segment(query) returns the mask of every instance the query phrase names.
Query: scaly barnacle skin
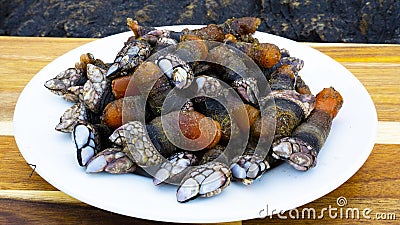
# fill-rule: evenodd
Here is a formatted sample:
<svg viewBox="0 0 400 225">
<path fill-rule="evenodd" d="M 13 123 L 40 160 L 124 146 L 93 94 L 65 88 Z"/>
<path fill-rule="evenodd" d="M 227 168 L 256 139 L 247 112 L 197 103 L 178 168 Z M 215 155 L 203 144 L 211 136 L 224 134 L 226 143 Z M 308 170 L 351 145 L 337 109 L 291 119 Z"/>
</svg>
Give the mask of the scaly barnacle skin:
<svg viewBox="0 0 400 225">
<path fill-rule="evenodd" d="M 80 90 L 83 86 L 87 80 L 87 65 L 92 64 L 105 70 L 108 66 L 104 62 L 99 59 L 95 59 L 91 53 L 87 53 L 80 56 L 80 61 L 75 64 L 75 68 L 70 68 L 60 73 L 55 77 L 45 82 L 44 86 L 54 93 L 61 96 L 66 100 L 70 102 L 76 102 L 81 101 L 80 96 Z"/>
<path fill-rule="evenodd" d="M 203 40 L 214 41 L 222 42 L 224 40 L 225 36 L 225 35 L 222 28 L 215 24 L 210 24 L 205 27 L 198 29 L 192 30 L 186 29 L 182 30 L 182 34 L 184 34 L 180 36 L 187 35 L 191 35 L 196 36 Z"/>
<path fill-rule="evenodd" d="M 106 70 L 91 64 L 87 64 L 87 72 L 88 80 L 80 91 L 81 92 L 83 101 L 87 107 L 89 109 L 95 113 L 99 113 L 103 110 L 106 105 L 114 99 L 111 89 L 110 81 L 105 76 Z"/>
<path fill-rule="evenodd" d="M 88 113 L 86 108 L 83 103 L 77 103 L 72 106 L 66 110 L 60 118 L 60 122 L 56 125 L 55 129 L 58 131 L 65 132 L 71 132 L 78 121 L 82 120 L 83 121 L 87 121 L 88 119 Z"/>
<path fill-rule="evenodd" d="M 197 29 L 191 30 L 187 29 L 183 29 L 181 32 L 177 32 L 165 30 L 158 30 L 154 27 L 150 27 L 140 26 L 137 21 L 130 18 L 127 19 L 127 24 L 134 34 L 135 38 L 139 38 L 145 36 L 149 36 L 171 38 L 177 41 L 183 41 L 185 35 L 196 36 L 203 40 L 223 42 L 226 35 L 232 35 L 236 38 L 240 40 L 246 40 L 248 39 L 253 40 L 250 35 L 254 33 L 262 21 L 258 18 L 252 17 L 244 17 L 242 18 L 234 18 L 226 20 L 223 24 L 210 24 L 204 27 Z"/>
<path fill-rule="evenodd" d="M 274 140 L 278 139 L 282 137 L 288 136 L 292 133 L 293 129 L 297 127 L 311 112 L 315 105 L 315 96 L 308 94 L 300 94 L 293 90 L 281 90 L 277 91 L 274 91 L 264 98 L 261 99 L 261 101 L 264 106 L 264 116 L 260 119 L 262 124 L 273 123 L 270 121 L 275 121 L 275 129 Z M 255 125 L 256 127 L 259 122 L 256 122 Z M 255 133 L 259 133 L 257 130 Z"/>
<path fill-rule="evenodd" d="M 290 135 L 295 128 L 308 116 L 315 106 L 315 97 L 311 94 L 304 94 L 298 93 L 295 89 L 297 84 L 295 84 L 298 71 L 303 67 L 303 61 L 296 58 L 290 57 L 279 60 L 281 61 L 272 69 L 274 69 L 269 80 L 269 84 L 272 91 L 266 97 L 261 99 L 260 104 L 264 104 L 264 109 L 262 113 L 264 116 L 257 119 L 252 128 L 252 132 L 257 138 L 261 133 L 261 124 L 270 124 L 275 120 L 275 129 L 274 140 Z M 269 134 L 269 130 L 265 130 L 264 133 Z"/>
<path fill-rule="evenodd" d="M 133 121 L 127 123 L 116 129 L 112 135 L 110 136 L 110 140 L 115 144 L 123 147 L 123 151 L 138 165 L 142 167 L 148 167 L 158 165 L 162 162 L 163 157 L 161 155 L 153 145 L 150 138 L 149 139 L 145 126 L 141 122 L 137 121 Z"/>
<path fill-rule="evenodd" d="M 45 82 L 44 86 L 52 92 L 57 95 L 61 96 L 67 93 L 69 88 L 73 86 L 82 85 L 86 82 L 86 78 L 84 74 L 81 70 L 74 68 L 70 68 L 66 70 L 61 72 L 55 77 Z"/>
</svg>

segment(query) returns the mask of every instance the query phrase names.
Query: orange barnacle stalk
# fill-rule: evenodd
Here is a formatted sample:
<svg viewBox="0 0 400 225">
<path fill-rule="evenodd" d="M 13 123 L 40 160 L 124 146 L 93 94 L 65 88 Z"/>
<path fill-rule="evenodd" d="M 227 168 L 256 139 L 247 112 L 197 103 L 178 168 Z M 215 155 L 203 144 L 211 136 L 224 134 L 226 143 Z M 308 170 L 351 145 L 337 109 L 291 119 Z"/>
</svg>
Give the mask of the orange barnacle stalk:
<svg viewBox="0 0 400 225">
<path fill-rule="evenodd" d="M 331 116 L 332 119 L 336 117 L 337 114 L 342 106 L 343 102 L 343 99 L 339 92 L 334 89 L 335 88 L 329 87 L 331 88 L 324 88 L 321 92 L 317 94 L 316 98 L 316 102 L 315 111 L 320 110 L 327 113 Z"/>
<path fill-rule="evenodd" d="M 237 42 L 228 42 L 228 44 L 242 51 L 243 52 L 255 61 L 260 67 L 265 68 L 271 68 L 277 63 L 278 63 L 281 58 L 281 55 L 280 50 L 276 45 L 269 43 L 257 43 Z"/>
<path fill-rule="evenodd" d="M 133 81 L 133 77 L 132 75 L 128 75 L 128 76 L 119 77 L 113 80 L 112 81 L 111 85 L 113 94 L 114 94 L 115 99 L 119 99 L 124 97 L 127 96 L 131 96 L 140 95 L 140 92 L 137 86 Z"/>
<path fill-rule="evenodd" d="M 118 99 L 109 103 L 103 111 L 101 118 L 101 122 L 106 125 L 114 129 L 120 126 L 129 121 L 138 120 L 145 114 L 145 103 L 142 96 L 126 96 L 126 97 Z"/>
</svg>

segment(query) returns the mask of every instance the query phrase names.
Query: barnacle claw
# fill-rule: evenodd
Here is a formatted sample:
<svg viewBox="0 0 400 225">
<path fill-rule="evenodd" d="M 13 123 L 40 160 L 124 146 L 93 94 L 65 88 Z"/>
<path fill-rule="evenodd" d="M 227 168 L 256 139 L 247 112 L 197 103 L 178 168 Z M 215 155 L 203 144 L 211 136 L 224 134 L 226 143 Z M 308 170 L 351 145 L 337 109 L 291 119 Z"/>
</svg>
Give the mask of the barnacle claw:
<svg viewBox="0 0 400 225">
<path fill-rule="evenodd" d="M 135 68 L 149 56 L 151 51 L 151 47 L 149 43 L 145 41 L 135 39 L 131 37 L 126 41 L 124 46 L 117 54 L 113 64 L 107 71 L 105 76 L 108 78 L 116 77 L 118 71 L 128 71 Z"/>
<path fill-rule="evenodd" d="M 243 184 L 248 185 L 252 184 L 252 182 L 256 179 L 260 178 L 267 170 L 271 168 L 270 164 L 261 157 L 257 155 L 243 155 L 233 159 L 233 162 L 230 167 L 231 171 L 232 171 L 232 175 L 235 179 L 240 180 Z"/>
<path fill-rule="evenodd" d="M 273 144 L 272 152 L 273 150 L 272 156 L 277 159 L 287 160 L 294 168 L 301 171 L 305 171 L 311 168 L 316 166 L 317 155 L 318 153 L 317 149 L 305 141 L 300 138 L 294 137 L 285 137 L 278 140 Z"/>
<path fill-rule="evenodd" d="M 221 95 L 223 95 L 224 91 L 224 89 L 218 79 L 208 76 L 198 76 L 197 78 L 196 76 L 197 94 L 199 96 L 205 96 L 213 98 L 215 98 Z"/>
<path fill-rule="evenodd" d="M 193 165 L 197 163 L 198 161 L 197 157 L 194 154 L 190 152 L 179 152 L 175 154 L 168 158 L 168 161 L 164 162 L 157 171 L 153 179 L 153 181 L 154 185 L 158 185 L 164 182 L 177 182 L 181 180 L 186 171 L 188 167 Z"/>
<path fill-rule="evenodd" d="M 74 128 L 71 134 L 73 142 L 74 142 L 77 152 L 77 156 L 78 162 L 80 166 L 85 166 L 90 159 L 91 158 L 99 151 L 99 144 L 100 140 L 98 136 L 96 135 L 95 137 L 95 131 L 93 127 L 89 124 L 83 123 L 85 122 L 78 122 L 74 127 Z"/>
<path fill-rule="evenodd" d="M 136 171 L 136 164 L 119 148 L 109 148 L 104 150 L 96 155 L 87 163 L 86 172 L 89 173 L 96 173 L 105 171 L 109 173 L 116 174 L 130 173 Z"/>
<path fill-rule="evenodd" d="M 67 89 L 67 93 L 64 94 L 63 97 L 66 101 L 73 102 L 83 102 L 83 86 L 72 86 Z"/>
<path fill-rule="evenodd" d="M 187 63 L 178 56 L 173 54 L 165 54 L 167 55 L 161 56 L 157 59 L 155 63 L 159 66 L 162 71 L 168 78 L 177 88 L 182 89 L 186 88 L 190 86 L 194 79 L 194 76 L 193 71 Z"/>
<path fill-rule="evenodd" d="M 231 172 L 229 168 L 226 164 L 218 162 L 212 161 L 194 168 L 189 171 L 188 172 L 183 179 L 177 191 L 177 201 L 183 203 L 198 197 L 210 197 L 218 194 L 222 192 L 226 187 L 230 185 L 231 181 Z"/>
<path fill-rule="evenodd" d="M 256 105 L 258 104 L 258 100 L 257 99 L 258 93 L 257 80 L 253 77 L 248 77 L 246 78 L 241 78 L 235 81 L 234 81 L 233 85 L 234 89 L 236 89 L 239 95 L 246 101 L 252 104 Z"/>
<path fill-rule="evenodd" d="M 116 62 L 117 63 L 113 63 L 108 69 L 106 75 L 106 77 L 109 77 L 115 73 L 119 70 L 120 70 L 120 64 Z"/>
<path fill-rule="evenodd" d="M 78 121 L 73 130 L 71 134 L 75 147 L 77 151 L 77 159 L 80 166 L 85 166 L 90 159 L 96 154 L 103 149 L 103 147 L 107 145 L 107 139 L 103 138 L 104 137 L 109 136 L 110 132 L 109 128 L 105 125 L 97 124 L 93 125 L 85 121 Z"/>
</svg>

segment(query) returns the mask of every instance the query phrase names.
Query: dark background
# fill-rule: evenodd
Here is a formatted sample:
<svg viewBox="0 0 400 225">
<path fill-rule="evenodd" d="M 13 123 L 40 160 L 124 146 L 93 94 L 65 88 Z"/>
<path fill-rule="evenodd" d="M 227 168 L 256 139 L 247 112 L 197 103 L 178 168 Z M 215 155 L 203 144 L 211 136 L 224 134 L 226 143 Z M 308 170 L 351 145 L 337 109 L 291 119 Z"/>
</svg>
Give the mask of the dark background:
<svg viewBox="0 0 400 225">
<path fill-rule="evenodd" d="M 0 0 L 0 35 L 34 36 L 85 37 L 103 37 L 128 30 L 125 24 L 126 17 L 131 17 L 137 20 L 142 24 L 156 26 L 180 24 L 198 24 L 221 23 L 229 17 L 255 16 L 263 19 L 259 30 L 300 41 L 327 42 L 395 43 L 400 43 L 400 0 L 271 0 L 140 0 L 130 1 L 118 0 L 102 1 L 98 0 L 90 1 L 56 0 L 17 0 L 13 1 L 5 0 Z"/>
</svg>

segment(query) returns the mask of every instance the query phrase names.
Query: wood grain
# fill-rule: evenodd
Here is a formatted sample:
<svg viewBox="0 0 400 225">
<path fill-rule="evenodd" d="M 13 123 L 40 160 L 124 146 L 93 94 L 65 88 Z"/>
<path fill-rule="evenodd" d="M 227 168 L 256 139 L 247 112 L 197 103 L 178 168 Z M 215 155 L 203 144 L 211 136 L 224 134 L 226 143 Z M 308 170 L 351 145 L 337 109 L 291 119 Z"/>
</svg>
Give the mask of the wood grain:
<svg viewBox="0 0 400 225">
<path fill-rule="evenodd" d="M 13 136 L 0 136 L 0 158 L 2 162 L 0 165 L 0 190 L 34 190 L 47 191 L 56 190 L 55 188 L 46 182 L 39 176 L 35 173 L 31 176 L 32 169 L 27 163 L 20 153 L 16 144 Z"/>
<path fill-rule="evenodd" d="M 355 63 L 359 62 L 368 63 L 400 63 L 400 54 L 399 56 L 400 45 L 377 44 L 373 45 L 365 44 L 358 44 L 326 43 L 304 43 L 324 53 L 333 58 L 337 61 L 342 62 L 350 62 Z M 346 51 L 342 51 L 345 47 Z"/>
<path fill-rule="evenodd" d="M 0 62 L 4 69 L 0 75 L 0 157 L 1 161 L 0 168 L 0 224 L 100 224 L 113 224 L 117 221 L 122 224 L 164 224 L 164 223 L 131 218 L 102 210 L 85 204 L 57 190 L 35 173 L 31 176 L 32 169 L 23 158 L 19 151 L 12 134 L 12 120 L 14 108 L 19 95 L 23 88 L 40 69 L 58 57 L 72 49 L 96 39 L 35 38 L 25 37 L 0 37 Z M 363 209 L 368 207 L 372 209 L 371 217 L 379 213 L 395 213 L 398 220 L 356 219 L 330 218 L 326 213 L 323 219 L 281 219 L 276 216 L 233 223 L 234 224 L 284 224 L 288 223 L 301 224 L 317 223 L 322 224 L 384 223 L 397 223 L 400 217 L 400 174 L 400 165 L 397 161 L 400 156 L 400 80 L 397 75 L 400 70 L 400 45 L 330 44 L 303 43 L 323 52 L 338 61 L 353 73 L 367 89 L 373 100 L 377 110 L 379 122 L 379 130 L 377 142 L 369 158 L 359 171 L 340 187 L 325 196 L 299 208 L 300 212 L 305 208 L 313 208 L 318 212 L 330 205 L 337 208 L 336 199 L 341 196 L 346 197 L 348 204 L 342 208 L 349 207 Z"/>
<path fill-rule="evenodd" d="M 87 205 L 77 204 L 65 204 L 41 202 L 31 202 L 7 199 L 0 199 L 0 224 L 39 224 L 37 225 L 46 224 L 52 224 L 56 225 L 63 224 L 135 224 L 154 224 L 156 222 L 124 216 L 99 209 Z M 171 224 L 170 222 L 165 224 Z"/>
<path fill-rule="evenodd" d="M 392 122 L 380 121 L 382 122 L 378 122 L 378 132 L 376 140 L 376 143 L 381 144 L 400 144 L 400 122 Z"/>
</svg>

